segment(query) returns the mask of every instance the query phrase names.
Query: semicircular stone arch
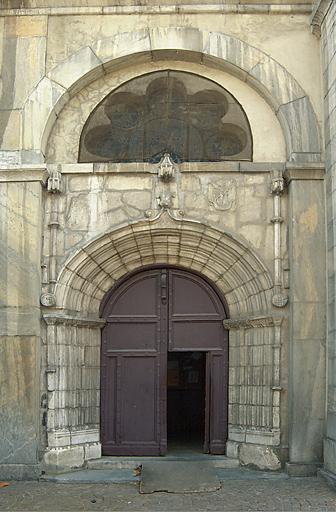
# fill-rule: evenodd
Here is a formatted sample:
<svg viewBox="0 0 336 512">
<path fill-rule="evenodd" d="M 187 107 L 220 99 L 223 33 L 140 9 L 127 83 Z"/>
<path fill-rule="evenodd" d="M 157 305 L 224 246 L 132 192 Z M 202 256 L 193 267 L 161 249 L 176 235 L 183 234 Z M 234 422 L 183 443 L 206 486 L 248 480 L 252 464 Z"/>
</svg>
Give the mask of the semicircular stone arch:
<svg viewBox="0 0 336 512">
<path fill-rule="evenodd" d="M 258 257 L 245 243 L 218 229 L 199 222 L 186 220 L 173 220 L 164 212 L 157 220 L 148 220 L 140 221 L 120 227 L 92 241 L 75 254 L 64 266 L 59 275 L 55 289 L 57 307 L 72 313 L 77 311 L 98 317 L 101 301 L 116 281 L 133 271 L 149 265 L 161 264 L 176 265 L 201 274 L 215 284 L 225 297 L 232 317 L 265 313 L 268 309 L 273 284 L 270 272 Z"/>
<path fill-rule="evenodd" d="M 169 28 L 146 29 L 118 35 L 100 40 L 80 50 L 63 61 L 48 73 L 33 90 L 25 104 L 22 119 L 22 144 L 21 159 L 23 163 L 43 163 L 49 134 L 58 114 L 68 100 L 86 85 L 99 77 L 136 62 L 151 62 L 154 55 L 156 59 L 172 57 L 187 61 L 193 60 L 210 67 L 218 66 L 245 82 L 253 88 L 266 100 L 276 113 L 285 135 L 287 147 L 287 160 L 292 161 L 302 160 L 316 162 L 321 160 L 321 143 L 318 124 L 314 111 L 307 95 L 295 79 L 279 64 L 261 51 L 233 37 L 192 28 Z"/>
</svg>

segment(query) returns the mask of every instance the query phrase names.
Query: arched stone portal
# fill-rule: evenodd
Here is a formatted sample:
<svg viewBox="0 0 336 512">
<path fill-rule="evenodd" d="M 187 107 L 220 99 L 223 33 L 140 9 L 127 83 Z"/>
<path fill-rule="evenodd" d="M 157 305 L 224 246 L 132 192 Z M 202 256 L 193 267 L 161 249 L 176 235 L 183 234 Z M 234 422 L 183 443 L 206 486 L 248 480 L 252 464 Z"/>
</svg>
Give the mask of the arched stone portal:
<svg viewBox="0 0 336 512">
<path fill-rule="evenodd" d="M 292 218 L 300 215 L 301 200 L 314 201 L 307 192 L 296 186 L 296 165 L 301 170 L 309 161 L 310 177 L 318 170 L 321 153 L 318 124 L 307 95 L 287 71 L 259 50 L 228 36 L 191 29 L 155 30 L 121 35 L 97 42 L 65 60 L 43 78 L 26 103 L 22 119 L 22 162 L 44 162 L 50 133 L 59 113 L 81 89 L 106 73 L 118 74 L 123 67 L 142 62 L 144 67 L 140 74 L 147 73 L 152 59 L 197 62 L 196 74 L 204 66 L 232 74 L 256 90 L 274 110 L 286 140 L 287 163 L 273 164 L 274 159 L 245 163 L 209 162 L 200 168 L 187 162 L 181 165 L 178 180 L 172 184 L 171 199 L 175 193 L 174 212 L 158 193 L 157 171 L 148 163 L 126 167 L 92 164 L 78 164 L 62 160 L 56 172 L 57 159 L 50 158 L 51 192 L 54 180 L 65 179 L 66 196 L 53 211 L 56 201 L 46 201 L 46 229 L 50 229 L 50 252 L 46 251 L 51 276 L 48 285 L 54 295 L 56 307 L 43 314 L 47 324 L 47 381 L 50 398 L 47 425 L 48 447 L 45 457 L 47 464 L 61 467 L 70 453 L 74 466 L 100 454 L 99 421 L 100 329 L 105 322 L 97 316 L 101 300 L 114 283 L 134 270 L 147 265 L 177 265 L 205 276 L 223 293 L 229 306 L 231 319 L 225 321 L 225 327 L 230 330 L 230 355 L 227 453 L 247 464 L 258 461 L 259 467 L 277 469 L 288 457 L 288 421 L 280 433 L 280 394 L 282 390 L 280 377 L 281 323 L 288 320 L 288 312 L 279 315 L 276 307 L 285 307 L 289 297 L 280 290 L 289 286 L 285 278 L 285 258 L 289 257 L 286 237 L 281 230 L 281 202 L 287 216 L 289 200 L 280 198 L 283 191 L 283 169 L 287 167 L 292 191 Z M 57 242 L 64 235 L 67 239 L 67 260 L 57 255 Z M 67 364 L 60 363 L 57 353 L 68 353 Z M 285 371 L 288 376 L 288 338 L 286 338 Z M 93 102 L 89 102 L 92 110 L 111 89 Z M 217 198 L 232 196 L 225 204 L 216 204 Z M 109 201 L 121 207 L 108 212 Z M 67 220 L 64 230 L 57 218 Z M 85 115 L 76 128 L 82 130 Z M 159 205 L 163 210 L 153 219 Z M 76 142 L 71 149 L 78 151 Z M 290 225 L 289 216 L 284 221 Z"/>
<path fill-rule="evenodd" d="M 230 353 L 227 451 L 229 455 L 237 457 L 237 439 L 254 444 L 247 457 L 254 458 L 253 449 L 267 451 L 271 445 L 275 451 L 280 442 L 280 404 L 279 400 L 280 328 L 282 318 L 272 315 L 271 294 L 273 283 L 269 271 L 250 247 L 228 233 L 201 222 L 174 218 L 172 214 L 163 209 L 156 218 L 136 222 L 122 226 L 92 241 L 75 254 L 64 266 L 58 277 L 55 289 L 56 310 L 44 315 L 48 328 L 48 365 L 55 364 L 55 356 L 70 345 L 68 369 L 61 365 L 58 371 L 47 375 L 57 401 L 48 412 L 48 448 L 44 458 L 49 467 L 62 467 L 62 460 L 71 454 L 82 460 L 100 456 L 99 420 L 100 330 L 106 323 L 97 316 L 101 301 L 113 284 L 133 271 L 149 265 L 174 265 L 196 272 L 214 284 L 226 298 L 232 320 L 226 320 L 225 328 L 230 330 Z M 81 388 L 72 420 L 65 406 L 76 388 L 75 374 L 81 375 Z M 273 450 L 267 467 L 280 468 L 280 460 Z M 244 362 L 253 360 L 253 366 Z M 252 375 L 246 380 L 247 371 Z"/>
</svg>

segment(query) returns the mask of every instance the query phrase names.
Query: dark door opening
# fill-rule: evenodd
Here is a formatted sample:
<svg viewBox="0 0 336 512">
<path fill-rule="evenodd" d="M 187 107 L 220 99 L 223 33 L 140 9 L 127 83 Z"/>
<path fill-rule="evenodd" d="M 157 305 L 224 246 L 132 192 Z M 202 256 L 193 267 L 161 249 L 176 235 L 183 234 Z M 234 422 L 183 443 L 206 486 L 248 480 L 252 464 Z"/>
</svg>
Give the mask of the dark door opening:
<svg viewBox="0 0 336 512">
<path fill-rule="evenodd" d="M 204 448 L 205 439 L 205 422 L 207 421 L 205 408 L 206 362 L 206 353 L 197 351 L 198 352 L 169 352 L 167 366 L 167 431 L 168 453 L 171 450 L 192 450 L 201 452 Z"/>
</svg>

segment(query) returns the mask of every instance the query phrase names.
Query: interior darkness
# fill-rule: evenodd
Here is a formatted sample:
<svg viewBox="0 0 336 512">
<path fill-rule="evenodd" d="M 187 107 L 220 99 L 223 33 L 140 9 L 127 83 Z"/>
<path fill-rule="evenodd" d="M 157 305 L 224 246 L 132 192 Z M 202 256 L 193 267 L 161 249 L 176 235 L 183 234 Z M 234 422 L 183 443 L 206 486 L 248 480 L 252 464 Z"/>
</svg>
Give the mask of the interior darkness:
<svg viewBox="0 0 336 512">
<path fill-rule="evenodd" d="M 202 352 L 168 352 L 167 403 L 167 420 L 168 450 L 171 448 L 190 448 L 191 446 L 199 451 L 203 451 L 204 439 L 205 417 L 205 369 L 206 353 Z"/>
</svg>

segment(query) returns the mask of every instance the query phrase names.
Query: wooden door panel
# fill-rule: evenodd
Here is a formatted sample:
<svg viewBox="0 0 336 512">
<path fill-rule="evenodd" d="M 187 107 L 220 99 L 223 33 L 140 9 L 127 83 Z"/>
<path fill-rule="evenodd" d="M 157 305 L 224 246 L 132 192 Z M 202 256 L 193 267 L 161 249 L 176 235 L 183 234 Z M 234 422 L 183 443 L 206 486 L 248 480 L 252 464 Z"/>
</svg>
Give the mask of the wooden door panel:
<svg viewBox="0 0 336 512">
<path fill-rule="evenodd" d="M 222 331 L 223 329 L 221 321 L 211 322 L 205 322 L 194 320 L 186 319 L 182 321 L 174 321 L 173 318 L 171 328 L 171 334 L 169 342 L 169 350 L 174 351 L 188 350 L 203 351 L 221 349 L 222 345 Z"/>
<path fill-rule="evenodd" d="M 171 305 L 171 311 L 172 315 L 183 315 L 202 316 L 213 315 L 218 316 L 219 305 L 214 299 L 214 294 L 209 285 L 204 281 L 200 279 L 196 280 L 196 276 L 178 271 L 171 270 L 170 288 L 171 295 L 174 299 Z"/>
<path fill-rule="evenodd" d="M 113 318 L 117 319 L 125 315 L 129 317 L 136 315 L 147 317 L 156 316 L 158 307 L 158 298 L 157 294 L 158 290 L 158 272 L 149 271 L 151 272 L 142 274 L 127 282 L 117 291 L 115 296 L 111 300 L 108 314 L 108 318 Z"/>
<path fill-rule="evenodd" d="M 121 383 L 121 430 L 123 434 L 122 444 L 145 443 L 151 443 L 156 444 L 158 441 L 156 419 L 157 371 L 156 373 L 157 360 L 156 356 L 149 356 L 147 355 L 142 357 L 132 356 L 123 357 Z"/>
<path fill-rule="evenodd" d="M 156 350 L 157 338 L 157 320 L 150 322 L 143 322 L 135 321 L 127 323 L 109 323 L 107 326 L 108 335 L 107 350 L 117 351 L 130 350 Z"/>
<path fill-rule="evenodd" d="M 209 451 L 213 454 L 225 454 L 225 444 L 227 437 L 227 387 L 228 369 L 227 364 L 222 353 L 211 353 L 210 356 L 210 436 Z"/>
<path fill-rule="evenodd" d="M 101 440 L 102 444 L 108 443 L 111 445 L 116 443 L 116 427 L 117 405 L 117 355 L 110 357 L 103 357 L 103 362 L 101 370 L 101 387 L 102 391 L 101 396 Z"/>
<path fill-rule="evenodd" d="M 166 344 L 161 350 L 162 308 L 159 295 L 160 291 L 160 271 L 154 270 L 138 275 L 121 285 L 111 297 L 105 307 L 107 324 L 104 330 L 102 353 L 102 423 L 103 455 L 161 455 L 165 439 L 165 432 L 161 427 L 160 405 L 162 401 L 162 376 L 159 370 L 166 362 Z M 117 359 L 117 363 L 108 363 Z"/>
</svg>

